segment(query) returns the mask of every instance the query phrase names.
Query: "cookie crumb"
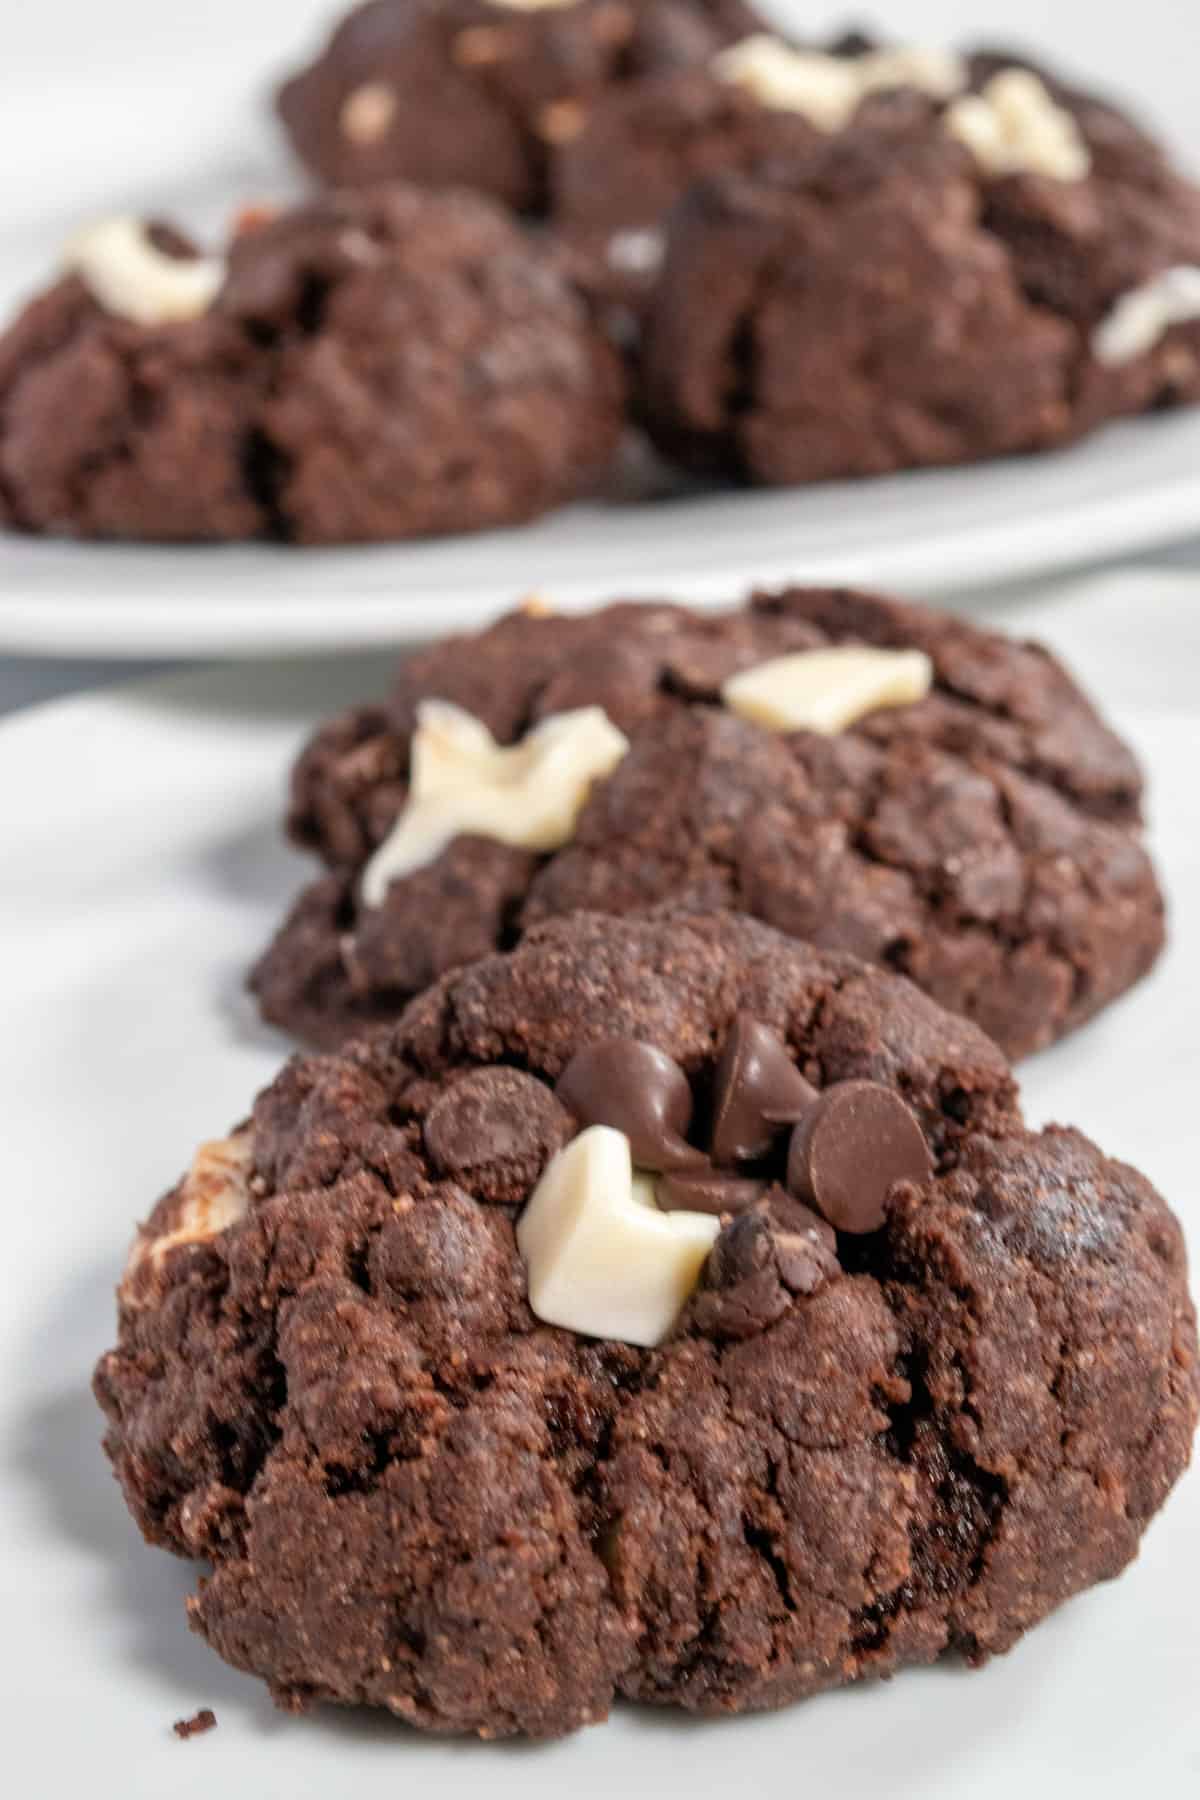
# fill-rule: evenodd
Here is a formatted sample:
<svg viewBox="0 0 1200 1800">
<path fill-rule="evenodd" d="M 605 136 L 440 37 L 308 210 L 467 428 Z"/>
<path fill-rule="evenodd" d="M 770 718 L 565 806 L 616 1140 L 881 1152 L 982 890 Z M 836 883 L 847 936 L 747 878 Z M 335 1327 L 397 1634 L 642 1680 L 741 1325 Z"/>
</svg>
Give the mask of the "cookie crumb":
<svg viewBox="0 0 1200 1800">
<path fill-rule="evenodd" d="M 211 1709 L 205 1708 L 195 1713 L 192 1717 L 178 1720 L 173 1725 L 172 1730 L 179 1739 L 185 1740 L 212 1730 L 217 1727 L 217 1717 Z"/>
</svg>

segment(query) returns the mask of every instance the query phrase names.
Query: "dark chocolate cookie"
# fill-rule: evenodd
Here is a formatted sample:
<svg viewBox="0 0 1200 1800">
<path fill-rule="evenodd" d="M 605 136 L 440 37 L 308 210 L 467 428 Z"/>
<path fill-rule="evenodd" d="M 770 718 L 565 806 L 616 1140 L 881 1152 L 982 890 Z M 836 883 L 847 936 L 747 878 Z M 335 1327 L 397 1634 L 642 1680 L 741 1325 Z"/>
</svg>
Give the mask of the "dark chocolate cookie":
<svg viewBox="0 0 1200 1800">
<path fill-rule="evenodd" d="M 766 1707 L 954 1652 L 977 1664 L 1004 1650 L 1071 1594 L 1121 1571 L 1187 1461 L 1200 1398 L 1195 1322 L 1179 1225 L 1148 1182 L 1070 1129 L 1027 1130 L 1004 1059 L 983 1035 L 894 976 L 730 915 L 663 914 L 631 921 L 583 914 L 538 928 L 519 949 L 447 977 L 391 1027 L 334 1055 L 291 1062 L 230 1140 L 208 1146 L 140 1231 L 121 1286 L 119 1340 L 95 1373 L 109 1455 L 146 1538 L 210 1566 L 188 1606 L 192 1624 L 227 1660 L 262 1677 L 285 1708 L 323 1700 L 380 1706 L 425 1729 L 550 1736 L 602 1718 L 617 1695 L 712 1715 Z M 569 1326 L 565 1314 L 630 1318 L 630 1299 L 689 1240 L 702 1247 L 646 1347 Z M 632 1204 L 631 1143 L 642 1166 L 678 1168 L 684 1132 L 696 1174 L 728 1183 L 720 1216 L 659 1211 L 669 1175 Z M 558 1199 L 580 1207 L 604 1245 L 639 1247 L 584 1283 Z M 624 1176 L 615 1226 L 610 1185 L 579 1185 L 598 1159 Z"/>
<path fill-rule="evenodd" d="M 78 269 L 34 301 L 0 341 L 0 522 L 25 530 L 84 536 L 178 539 L 273 537 L 307 543 L 399 538 L 496 526 L 528 519 L 599 481 L 615 449 L 622 423 L 621 377 L 615 359 L 547 258 L 489 201 L 464 193 L 433 194 L 399 186 L 333 196 L 279 215 L 236 236 L 224 261 L 180 255 L 132 220 L 109 221 L 75 248 Z"/>
<path fill-rule="evenodd" d="M 538 210 L 544 202 L 547 159 L 552 147 L 575 135 L 594 96 L 641 74 L 706 63 L 718 49 L 757 27 L 757 18 L 743 0 L 557 0 L 372 0 L 343 19 L 320 58 L 284 85 L 277 105 L 294 147 L 313 173 L 331 185 L 360 185 L 394 177 L 434 186 L 461 184 L 492 194 L 520 211 Z"/>
<path fill-rule="evenodd" d="M 289 827 L 295 841 L 319 855 L 331 871 L 305 892 L 252 978 L 266 1016 L 312 1041 L 332 1045 L 354 1027 L 390 1017 L 446 969 L 506 944 L 535 921 L 583 907 L 625 913 L 662 901 L 747 910 L 799 938 L 852 952 L 906 973 L 944 1004 L 977 1020 L 1013 1055 L 1029 1053 L 1083 1022 L 1147 971 L 1163 943 L 1163 903 L 1139 833 L 1141 783 L 1135 761 L 1048 652 L 912 605 L 844 592 L 795 590 L 757 595 L 742 611 L 702 615 L 663 605 L 622 605 L 579 618 L 517 613 L 477 637 L 435 644 L 402 664 L 389 705 L 358 710 L 328 723 L 303 754 L 294 773 Z M 362 872 L 405 808 L 416 709 L 430 698 L 456 703 L 510 744 L 544 718 L 595 705 L 629 737 L 629 753 L 593 785 L 569 841 L 550 853 L 464 832 L 370 905 L 362 898 Z M 919 703 L 873 712 L 837 735 L 769 730 L 721 704 L 721 685 L 734 674 L 787 653 L 853 643 L 918 650 L 932 660 L 933 690 Z"/>
<path fill-rule="evenodd" d="M 624 232 L 661 224 L 675 203 L 694 181 L 722 169 L 751 167 L 768 157 L 808 150 L 821 139 L 817 129 L 799 114 L 765 107 L 739 86 L 717 80 L 704 69 L 694 68 L 615 87 L 589 110 L 585 125 L 556 151 L 551 168 L 551 208 L 555 229 L 569 235 Z"/>
<path fill-rule="evenodd" d="M 671 216 L 662 265 L 647 295 L 641 408 L 660 447 L 683 464 L 758 482 L 788 484 L 960 462 L 1063 445 L 1110 418 L 1200 399 L 1200 190 L 1175 172 L 1151 140 L 1117 111 L 1010 57 L 988 54 L 964 65 L 970 90 L 948 103 L 911 91 L 874 95 L 841 128 L 749 168 L 738 144 L 714 128 L 712 155 L 725 169 L 690 187 Z M 681 191 L 705 150 L 703 132 L 683 158 L 660 143 L 656 192 Z M 650 159 L 646 146 L 627 143 L 616 168 Z"/>
</svg>

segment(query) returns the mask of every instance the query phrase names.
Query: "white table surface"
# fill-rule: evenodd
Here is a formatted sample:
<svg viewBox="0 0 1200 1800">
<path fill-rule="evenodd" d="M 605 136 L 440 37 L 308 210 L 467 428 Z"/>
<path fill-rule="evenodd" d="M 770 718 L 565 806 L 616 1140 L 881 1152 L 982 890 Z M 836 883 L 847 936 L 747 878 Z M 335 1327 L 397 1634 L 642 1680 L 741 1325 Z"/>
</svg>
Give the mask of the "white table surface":
<svg viewBox="0 0 1200 1800">
<path fill-rule="evenodd" d="M 54 698 L 195 665 L 161 661 L 62 659 L 0 656 L 0 717 Z M 1116 565 L 1101 565 L 1091 571 L 1080 569 L 1042 582 L 1024 583 L 1007 588 L 965 593 L 939 602 L 957 610 L 972 611 L 999 600 L 1016 604 L 1052 593 L 1062 582 L 1077 582 L 1088 573 L 1112 567 L 1131 569 L 1168 566 L 1196 569 L 1198 600 L 1200 604 L 1200 538 L 1188 544 L 1162 549 L 1139 559 Z M 323 661 L 331 665 L 340 659 L 323 657 Z M 391 653 L 384 650 L 379 653 L 386 660 Z"/>
</svg>

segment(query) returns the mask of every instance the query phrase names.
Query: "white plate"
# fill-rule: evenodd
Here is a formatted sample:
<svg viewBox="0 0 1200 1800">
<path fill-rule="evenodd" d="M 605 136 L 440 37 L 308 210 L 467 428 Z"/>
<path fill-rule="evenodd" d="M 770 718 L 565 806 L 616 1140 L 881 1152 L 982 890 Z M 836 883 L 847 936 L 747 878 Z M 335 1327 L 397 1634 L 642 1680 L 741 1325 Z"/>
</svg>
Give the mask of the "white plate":
<svg viewBox="0 0 1200 1800">
<path fill-rule="evenodd" d="M 1148 1535 L 1142 1557 L 1120 1581 L 1074 1603 L 977 1676 L 947 1666 L 763 1718 L 703 1726 L 632 1708 L 567 1743 L 537 1750 L 426 1742 L 389 1721 L 323 1710 L 299 1722 L 274 1714 L 260 1685 L 225 1668 L 184 1624 L 189 1569 L 141 1545 L 98 1450 L 99 1417 L 87 1391 L 90 1366 L 113 1335 L 112 1290 L 133 1222 L 176 1175 L 194 1143 L 236 1119 L 282 1054 L 239 998 L 240 976 L 303 870 L 278 844 L 275 825 L 287 757 L 319 711 L 380 683 L 378 661 L 358 670 L 251 668 L 180 678 L 60 703 L 0 727 L 0 788 L 6 796 L 6 878 L 0 890 L 5 1302 L 0 1311 L 0 1682 L 5 1790 L 13 1795 L 140 1800 L 419 1794 L 691 1800 L 697 1791 L 929 1800 L 1010 1800 L 1013 1792 L 1062 1800 L 1124 1800 L 1135 1775 L 1139 1792 L 1182 1800 L 1200 1784 L 1200 1621 L 1200 1473 L 1188 1476 Z M 1200 1251 L 1194 1115 L 1200 1079 L 1200 858 L 1195 797 L 1200 615 L 1182 578 L 1145 578 L 1051 599 L 1036 613 L 1038 628 L 1069 652 L 1145 757 L 1154 786 L 1155 844 L 1174 903 L 1175 945 L 1156 975 L 1093 1027 L 1026 1069 L 1030 1116 L 1073 1120 L 1149 1174 L 1172 1199 Z M 213 1705 L 218 1731 L 184 1746 L 170 1736 L 171 1720 Z"/>
<path fill-rule="evenodd" d="M 1196 532 L 1200 518 L 1200 413 L 1124 424 L 1055 457 L 791 492 L 741 494 L 639 507 L 578 506 L 521 531 L 408 546 L 318 553 L 259 546 L 184 550 L 0 540 L 0 649 L 105 656 L 239 655 L 390 643 L 477 621 L 534 587 L 553 591 L 564 606 L 618 594 L 685 585 L 697 600 L 729 598 L 751 580 L 809 578 L 876 581 L 916 591 L 944 591 L 1069 565 Z M 43 280 L 66 233 L 81 215 L 116 205 L 179 214 L 209 228 L 246 196 L 277 189 L 286 167 L 260 102 L 277 67 L 303 52 L 332 8 L 325 0 L 214 0 L 199 9 L 117 0 L 84 12 L 74 0 L 46 0 L 7 22 L 0 82 L 0 167 L 9 171 L 0 239 L 0 307 Z M 1002 10 L 1005 38 L 1030 38 L 1086 75 L 1153 98 L 1156 116 L 1187 148 L 1200 152 L 1189 85 L 1200 29 L 1194 0 L 1146 0 L 1136 9 L 1099 9 L 1076 0 L 1051 10 L 1040 0 L 1011 0 Z M 997 35 L 997 9 L 970 10 L 949 0 L 909 0 L 903 31 L 933 41 Z M 776 0 L 770 9 L 811 31 L 841 16 L 843 7 Z M 69 67 L 58 53 L 67 34 L 74 48 Z"/>
</svg>

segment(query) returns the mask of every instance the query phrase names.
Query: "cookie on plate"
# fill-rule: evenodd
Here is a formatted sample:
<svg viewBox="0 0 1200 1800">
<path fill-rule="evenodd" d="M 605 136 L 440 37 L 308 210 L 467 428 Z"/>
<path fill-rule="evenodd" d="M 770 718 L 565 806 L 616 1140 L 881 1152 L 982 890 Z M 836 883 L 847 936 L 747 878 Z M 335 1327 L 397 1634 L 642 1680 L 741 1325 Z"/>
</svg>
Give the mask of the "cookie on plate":
<svg viewBox="0 0 1200 1800">
<path fill-rule="evenodd" d="M 433 186 L 458 184 L 479 189 L 524 212 L 543 205 L 549 149 L 580 128 L 586 103 L 599 92 L 643 73 L 706 62 L 720 47 L 757 28 L 757 17 L 743 0 L 372 0 L 343 19 L 318 60 L 286 82 L 278 98 L 279 112 L 297 153 L 320 180 L 339 187 L 396 178 Z"/>
<path fill-rule="evenodd" d="M 722 65 L 766 107 L 799 115 L 813 141 L 751 169 L 729 167 L 689 189 L 670 219 L 664 259 L 647 295 L 642 409 L 661 448 L 681 463 L 762 483 L 787 484 L 945 464 L 1061 446 L 1112 417 L 1200 400 L 1200 191 L 1172 168 L 1160 148 L 1120 113 L 1011 58 L 989 53 L 962 62 L 960 92 L 860 91 L 852 70 L 872 57 L 820 59 L 760 37 L 727 53 Z"/>
<path fill-rule="evenodd" d="M 1147 1181 L 1070 1129 L 1027 1130 L 1006 1063 L 989 1039 L 897 977 L 735 916 L 664 913 L 629 921 L 584 913 L 540 927 L 517 950 L 449 975 L 390 1028 L 332 1055 L 291 1062 L 232 1137 L 207 1146 L 139 1232 L 121 1284 L 119 1339 L 95 1373 L 111 1459 L 145 1537 L 211 1567 L 188 1604 L 192 1624 L 225 1659 L 263 1678 L 285 1708 L 327 1700 L 384 1707 L 422 1729 L 547 1736 L 603 1718 L 615 1695 L 710 1715 L 779 1706 L 822 1690 L 956 1652 L 976 1664 L 1005 1649 L 1072 1594 L 1120 1572 L 1187 1462 L 1200 1398 L 1195 1321 L 1178 1223 Z"/>
<path fill-rule="evenodd" d="M 406 659 L 387 704 L 356 709 L 319 730 L 293 772 L 291 836 L 330 869 L 302 896 L 251 980 L 267 1017 L 313 1042 L 332 1045 L 354 1028 L 390 1017 L 445 970 L 507 944 L 534 922 L 583 907 L 621 914 L 661 902 L 742 910 L 820 946 L 847 950 L 907 974 L 943 1004 L 976 1020 L 1013 1056 L 1031 1052 L 1080 1024 L 1147 972 L 1163 943 L 1163 903 L 1139 832 L 1141 781 L 1134 759 L 1052 655 L 936 611 L 850 592 L 796 589 L 756 595 L 742 610 L 702 614 L 667 605 L 620 605 L 579 617 L 552 616 L 536 605 L 473 637 L 448 639 Z"/>
<path fill-rule="evenodd" d="M 156 539 L 274 538 L 305 543 L 390 539 L 503 525 L 530 518 L 598 482 L 616 449 L 622 422 L 622 378 L 616 360 L 564 280 L 498 207 L 476 195 L 394 187 L 321 199 L 242 229 L 223 258 L 201 256 L 174 235 L 132 219 L 109 219 L 73 242 L 62 279 L 28 306 L 0 342 L 0 522 L 22 530 L 80 536 Z"/>
</svg>

